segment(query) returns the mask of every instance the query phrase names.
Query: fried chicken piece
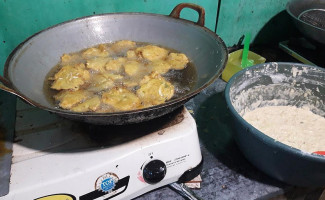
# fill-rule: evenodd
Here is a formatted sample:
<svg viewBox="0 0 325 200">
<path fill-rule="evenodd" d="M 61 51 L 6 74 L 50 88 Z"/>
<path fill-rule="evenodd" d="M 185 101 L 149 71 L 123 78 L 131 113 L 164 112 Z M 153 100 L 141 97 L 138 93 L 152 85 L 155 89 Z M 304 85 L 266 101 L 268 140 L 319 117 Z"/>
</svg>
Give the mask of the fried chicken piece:
<svg viewBox="0 0 325 200">
<path fill-rule="evenodd" d="M 116 42 L 111 45 L 111 49 L 116 52 L 124 52 L 132 48 L 135 48 L 136 44 L 134 41 L 126 40 L 121 40 Z"/>
<path fill-rule="evenodd" d="M 107 77 L 102 74 L 94 74 L 90 82 L 91 83 L 87 88 L 87 90 L 94 92 L 101 92 L 99 91 L 107 90 L 113 87 L 114 87 L 114 81 L 111 79 Z"/>
<path fill-rule="evenodd" d="M 91 97 L 93 98 L 88 99 L 83 102 L 72 107 L 71 110 L 75 112 L 82 112 L 95 111 L 100 107 L 101 101 L 100 97 L 96 95 L 97 96 Z"/>
<path fill-rule="evenodd" d="M 137 91 L 136 93 L 137 95 L 141 100 L 144 104 L 145 107 L 153 105 L 156 105 L 161 104 L 170 99 L 171 99 L 174 94 L 174 87 L 170 82 L 166 80 L 158 74 L 157 73 L 153 73 L 148 76 L 147 77 L 146 75 L 140 83 L 140 87 Z"/>
<path fill-rule="evenodd" d="M 114 88 L 109 91 L 102 94 L 102 100 L 104 103 L 109 105 L 119 111 L 125 111 L 132 110 L 140 108 L 141 104 L 141 102 L 139 98 L 133 93 L 127 89 L 123 88 L 119 88 L 118 87 Z"/>
<path fill-rule="evenodd" d="M 108 62 L 107 63 L 105 66 L 106 70 L 111 71 L 117 72 L 121 70 L 124 64 L 126 63 L 127 59 L 122 57 L 118 57 L 117 59 L 113 59 Z"/>
<path fill-rule="evenodd" d="M 133 88 L 138 86 L 139 84 L 139 83 L 138 79 L 124 79 L 122 83 L 122 85 L 130 89 L 134 89 Z"/>
<path fill-rule="evenodd" d="M 152 71 L 157 73 L 160 74 L 164 74 L 166 73 L 171 69 L 171 65 L 167 62 L 163 60 L 157 60 L 155 61 L 154 61 L 150 63 L 149 64 L 149 65 L 152 69 Z"/>
<path fill-rule="evenodd" d="M 62 67 L 50 80 L 54 80 L 54 81 L 51 86 L 52 89 L 58 90 L 67 89 L 74 90 L 78 90 L 80 86 L 90 79 L 90 74 L 87 70 L 83 69 L 85 68 L 84 64 L 78 64 L 73 66 L 67 65 Z"/>
<path fill-rule="evenodd" d="M 189 61 L 189 60 L 185 54 L 181 53 L 170 53 L 167 58 L 167 62 L 170 63 L 172 69 L 179 70 L 180 70 L 184 69 Z"/>
<path fill-rule="evenodd" d="M 101 51 L 104 52 L 102 51 L 107 51 L 107 45 L 105 44 L 100 44 L 100 46 L 99 44 L 97 48 Z"/>
<path fill-rule="evenodd" d="M 82 56 L 84 59 L 88 59 L 94 57 L 107 57 L 109 56 L 109 52 L 106 49 L 104 45 L 100 45 L 97 47 L 92 47 L 87 49 L 82 52 Z"/>
<path fill-rule="evenodd" d="M 105 78 L 110 79 L 114 81 L 119 80 L 125 77 L 123 77 L 123 76 L 119 74 L 115 74 L 108 72 L 103 72 L 105 73 L 101 73 Z"/>
<path fill-rule="evenodd" d="M 166 49 L 153 45 L 148 45 L 146 46 L 140 47 L 135 50 L 137 55 L 139 55 L 141 57 L 150 61 L 153 61 L 163 59 L 168 55 L 168 51 Z"/>
<path fill-rule="evenodd" d="M 140 82 L 140 85 L 142 85 L 146 83 L 152 79 L 158 78 L 156 79 L 162 78 L 160 74 L 154 71 L 155 72 L 151 72 L 150 74 L 143 77 Z"/>
<path fill-rule="evenodd" d="M 91 69 L 98 72 L 102 72 L 105 71 L 105 67 L 106 63 L 108 63 L 110 60 L 110 58 L 100 57 L 93 57 L 95 58 L 88 59 L 86 62 L 86 67 L 89 69 Z"/>
<path fill-rule="evenodd" d="M 179 70 L 184 69 L 189 61 L 185 54 L 179 53 L 170 53 L 167 49 L 154 45 L 147 45 L 136 48 L 137 43 L 129 40 L 121 40 L 110 45 L 104 44 L 89 48 L 79 53 L 62 54 L 60 66 L 64 66 L 52 77 L 48 79 L 53 81 L 51 89 L 62 90 L 53 98 L 58 101 L 60 107 L 64 109 L 69 109 L 76 112 L 105 112 L 124 111 L 144 108 L 160 104 L 171 99 L 174 95 L 175 89 L 173 85 L 161 75 L 166 73 L 171 69 Z M 145 74 L 152 73 L 149 75 Z"/>
<path fill-rule="evenodd" d="M 129 50 L 128 52 L 127 50 L 126 57 L 129 59 L 137 59 L 138 58 L 136 53 L 135 50 Z"/>
<path fill-rule="evenodd" d="M 136 61 L 129 61 L 125 63 L 124 68 L 125 73 L 130 76 L 134 76 L 138 74 L 141 71 L 145 69 L 143 65 L 140 63 Z"/>
<path fill-rule="evenodd" d="M 69 90 L 64 90 L 62 91 L 61 91 L 57 94 L 54 97 L 55 100 L 60 102 L 59 105 L 61 108 L 68 109 L 72 108 L 75 105 L 81 102 L 90 97 L 91 94 L 92 96 L 92 93 L 84 90 L 71 91 Z"/>
<path fill-rule="evenodd" d="M 86 68 L 86 67 L 84 63 L 78 63 L 72 66 L 76 68 L 78 69 L 82 69 L 85 70 Z"/>
<path fill-rule="evenodd" d="M 77 54 L 63 54 L 61 57 L 61 65 L 75 64 L 75 63 L 80 61 L 80 56 Z"/>
</svg>

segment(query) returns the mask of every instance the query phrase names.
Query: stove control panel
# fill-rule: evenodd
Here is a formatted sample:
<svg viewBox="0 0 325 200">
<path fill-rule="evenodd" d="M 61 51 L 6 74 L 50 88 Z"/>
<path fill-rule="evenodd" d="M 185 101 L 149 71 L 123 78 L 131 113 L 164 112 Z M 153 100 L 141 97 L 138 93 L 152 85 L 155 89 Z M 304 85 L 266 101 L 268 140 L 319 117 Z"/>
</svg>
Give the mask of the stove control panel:
<svg viewBox="0 0 325 200">
<path fill-rule="evenodd" d="M 167 168 L 164 162 L 160 160 L 152 160 L 145 165 L 143 171 L 143 177 L 146 183 L 153 184 L 160 182 L 165 176 L 167 171 Z"/>
</svg>

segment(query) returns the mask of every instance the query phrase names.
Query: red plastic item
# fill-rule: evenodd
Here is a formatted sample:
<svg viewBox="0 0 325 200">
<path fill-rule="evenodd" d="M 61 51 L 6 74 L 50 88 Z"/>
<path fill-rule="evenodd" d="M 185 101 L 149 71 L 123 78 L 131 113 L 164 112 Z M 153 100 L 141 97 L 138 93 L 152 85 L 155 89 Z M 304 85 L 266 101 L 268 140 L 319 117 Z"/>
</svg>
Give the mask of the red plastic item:
<svg viewBox="0 0 325 200">
<path fill-rule="evenodd" d="M 315 151 L 317 152 L 313 152 L 313 153 L 321 155 L 324 155 L 325 157 L 325 151 Z"/>
</svg>

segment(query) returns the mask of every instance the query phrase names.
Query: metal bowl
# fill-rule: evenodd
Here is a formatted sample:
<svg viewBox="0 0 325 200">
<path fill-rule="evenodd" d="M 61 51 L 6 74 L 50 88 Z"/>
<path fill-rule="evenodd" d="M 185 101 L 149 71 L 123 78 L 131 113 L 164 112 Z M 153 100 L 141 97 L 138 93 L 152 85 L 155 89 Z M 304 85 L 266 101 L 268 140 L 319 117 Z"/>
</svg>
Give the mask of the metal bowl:
<svg viewBox="0 0 325 200">
<path fill-rule="evenodd" d="M 279 142 L 259 131 L 246 121 L 242 117 L 245 112 L 252 109 L 269 105 L 274 105 L 274 98 L 278 101 L 277 105 L 294 105 L 300 107 L 306 105 L 313 105 L 312 111 L 324 117 L 325 115 L 325 69 L 308 65 L 292 63 L 264 63 L 248 68 L 237 73 L 231 78 L 226 87 L 225 94 L 226 101 L 235 123 L 235 139 L 239 147 L 247 159 L 260 170 L 274 178 L 289 184 L 301 186 L 325 186 L 325 157 L 320 155 L 307 153 Z M 261 89 L 256 90 L 250 89 L 257 86 Z M 295 93 L 285 93 L 289 90 L 293 90 Z M 311 93 L 309 94 L 305 93 L 308 89 Z"/>
</svg>

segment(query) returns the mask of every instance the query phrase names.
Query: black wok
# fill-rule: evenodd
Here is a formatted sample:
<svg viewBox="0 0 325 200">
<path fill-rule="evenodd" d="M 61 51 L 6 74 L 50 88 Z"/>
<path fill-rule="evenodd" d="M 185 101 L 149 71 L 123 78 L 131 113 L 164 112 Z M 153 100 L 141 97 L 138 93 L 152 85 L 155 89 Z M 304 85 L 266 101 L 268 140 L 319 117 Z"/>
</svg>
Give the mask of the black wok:
<svg viewBox="0 0 325 200">
<path fill-rule="evenodd" d="M 286 9 L 288 13 L 292 18 L 295 25 L 302 34 L 308 39 L 318 45 L 325 45 L 325 0 L 292 0 L 287 3 Z"/>
<path fill-rule="evenodd" d="M 18 46 L 11 54 L 6 61 L 4 71 L 4 77 L 0 78 L 3 85 L 0 84 L 1 89 L 14 94 L 18 96 L 30 104 L 37 107 L 57 114 L 66 118 L 96 124 L 123 124 L 134 123 L 152 119 L 168 113 L 179 107 L 214 81 L 220 75 L 226 64 L 228 52 L 223 40 L 213 32 L 204 27 L 204 8 L 193 4 L 181 4 L 176 6 L 169 16 L 153 14 L 135 13 L 119 13 L 91 16 L 65 22 L 42 31 L 29 38 Z M 43 89 L 44 80 L 50 69 L 58 63 L 61 55 L 65 53 L 75 52 L 98 44 L 114 42 L 122 39 L 158 44 L 184 53 L 191 59 L 195 66 L 198 74 L 197 82 L 188 93 L 160 105 L 144 109 L 124 112 L 108 113 L 78 113 L 65 110 L 56 107 L 50 102 L 47 99 Z M 199 20 L 195 23 L 179 18 L 181 10 L 186 7 L 196 10 L 199 14 Z"/>
</svg>

